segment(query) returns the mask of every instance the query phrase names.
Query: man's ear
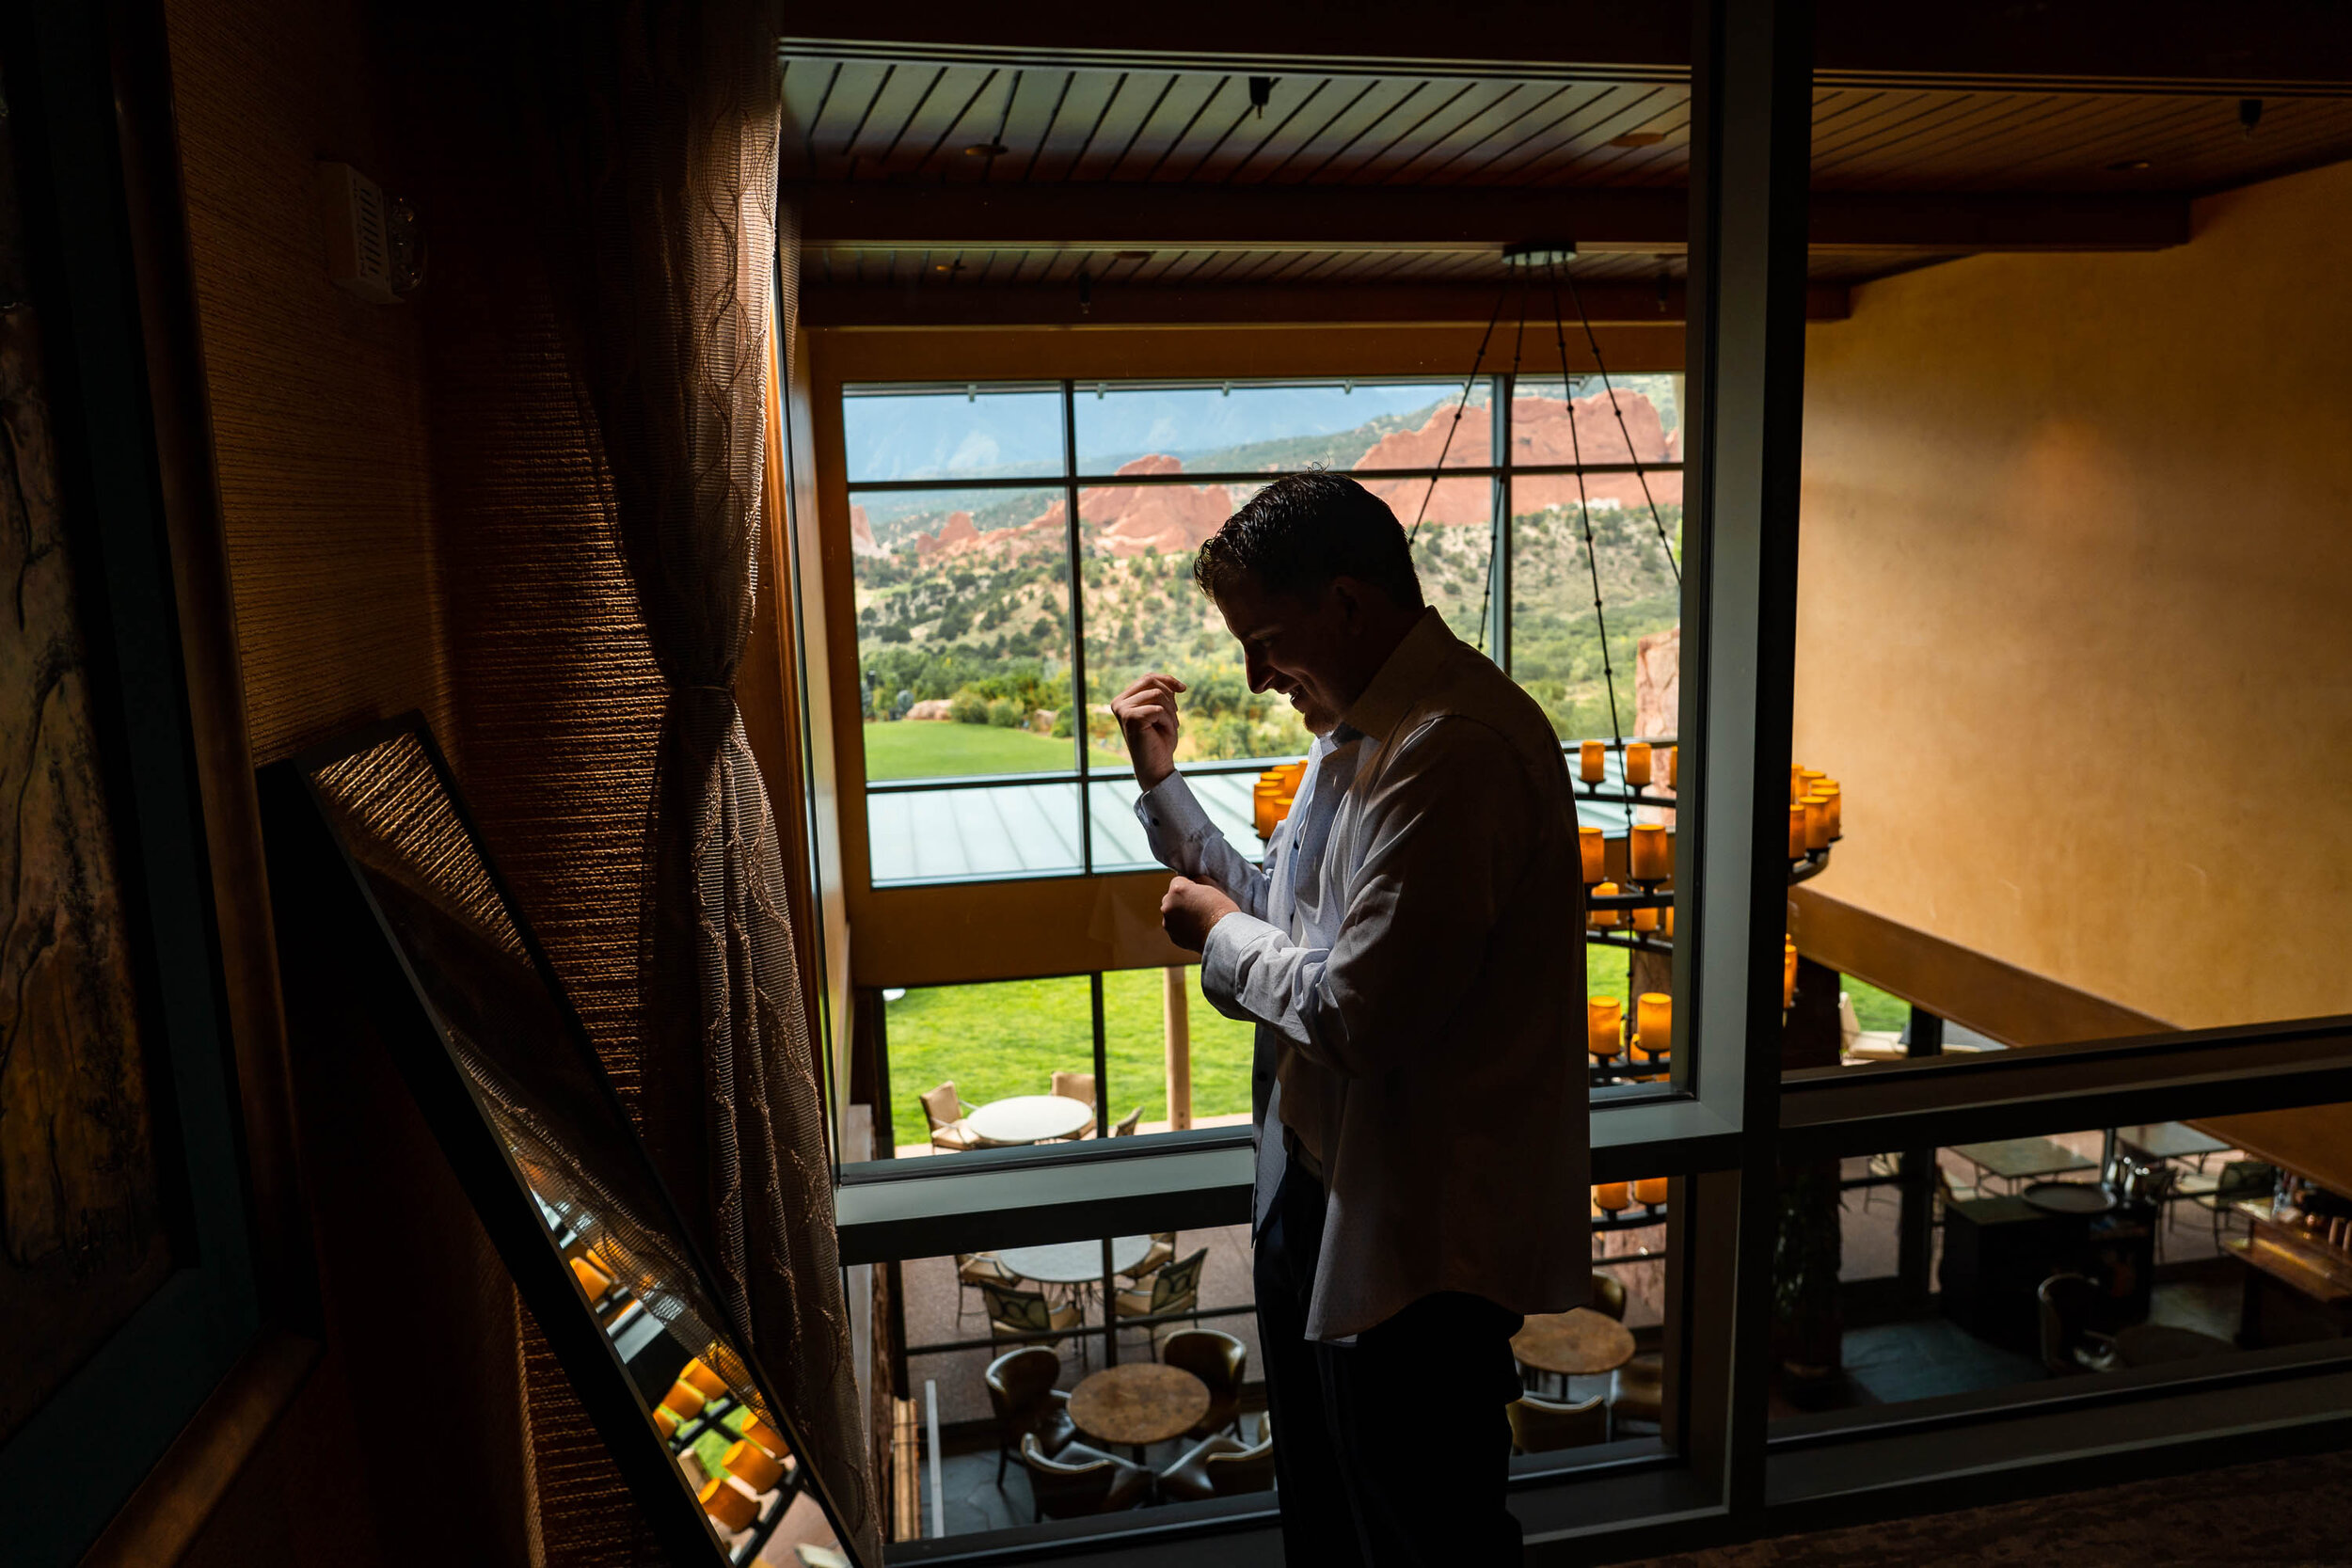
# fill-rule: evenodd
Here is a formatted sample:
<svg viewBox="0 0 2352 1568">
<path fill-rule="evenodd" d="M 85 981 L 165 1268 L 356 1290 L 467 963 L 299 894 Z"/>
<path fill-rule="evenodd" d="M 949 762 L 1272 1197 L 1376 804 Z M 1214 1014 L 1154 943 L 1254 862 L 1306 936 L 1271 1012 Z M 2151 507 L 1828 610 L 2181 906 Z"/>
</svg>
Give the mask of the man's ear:
<svg viewBox="0 0 2352 1568">
<path fill-rule="evenodd" d="M 1351 632 L 1361 628 L 1367 618 L 1365 585 L 1352 577 L 1341 576 L 1332 578 L 1326 588 L 1327 602 L 1337 613 L 1343 626 Z"/>
</svg>

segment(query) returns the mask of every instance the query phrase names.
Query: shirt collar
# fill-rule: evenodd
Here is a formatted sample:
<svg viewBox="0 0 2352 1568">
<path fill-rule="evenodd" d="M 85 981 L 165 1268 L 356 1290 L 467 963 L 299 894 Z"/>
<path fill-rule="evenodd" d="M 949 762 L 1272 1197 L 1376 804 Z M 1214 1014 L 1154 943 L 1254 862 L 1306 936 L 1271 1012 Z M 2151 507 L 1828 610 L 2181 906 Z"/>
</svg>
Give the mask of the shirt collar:
<svg viewBox="0 0 2352 1568">
<path fill-rule="evenodd" d="M 1342 727 L 1383 739 L 1403 717 L 1458 642 L 1434 607 L 1428 607 L 1392 652 L 1342 720 Z"/>
</svg>

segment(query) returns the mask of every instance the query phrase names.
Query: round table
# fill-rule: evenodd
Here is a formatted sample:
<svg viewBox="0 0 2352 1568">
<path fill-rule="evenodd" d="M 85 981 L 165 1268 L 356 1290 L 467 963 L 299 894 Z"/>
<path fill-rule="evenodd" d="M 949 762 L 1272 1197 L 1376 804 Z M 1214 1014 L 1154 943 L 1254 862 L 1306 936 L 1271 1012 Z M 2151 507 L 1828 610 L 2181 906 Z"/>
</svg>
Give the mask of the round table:
<svg viewBox="0 0 2352 1568">
<path fill-rule="evenodd" d="M 1098 1242 L 1078 1242 L 998 1250 L 996 1257 L 1003 1265 L 1028 1281 L 1063 1285 L 1099 1284 L 1104 1275 L 1102 1244 Z M 1112 1273 L 1122 1273 L 1134 1268 L 1149 1251 L 1150 1238 L 1138 1235 L 1115 1238 L 1111 1243 Z"/>
<path fill-rule="evenodd" d="M 1092 1107 L 1083 1101 L 1050 1094 L 1014 1097 L 989 1102 L 969 1113 L 965 1124 L 987 1145 L 1022 1146 L 1070 1136 L 1082 1131 L 1092 1117 Z"/>
<path fill-rule="evenodd" d="M 1526 1366 L 1563 1376 L 1591 1376 L 1609 1372 L 1631 1361 L 1636 1350 L 1633 1336 L 1622 1323 L 1601 1312 L 1581 1307 L 1561 1313 L 1529 1317 L 1510 1343 L 1516 1359 Z"/>
<path fill-rule="evenodd" d="M 1067 1408 L 1070 1418 L 1080 1431 L 1101 1442 L 1125 1445 L 1134 1449 L 1139 1462 L 1145 1446 L 1183 1435 L 1209 1412 L 1210 1392 L 1200 1378 L 1179 1368 L 1154 1362 L 1141 1362 L 1108 1368 L 1085 1378 L 1071 1393 Z"/>
</svg>

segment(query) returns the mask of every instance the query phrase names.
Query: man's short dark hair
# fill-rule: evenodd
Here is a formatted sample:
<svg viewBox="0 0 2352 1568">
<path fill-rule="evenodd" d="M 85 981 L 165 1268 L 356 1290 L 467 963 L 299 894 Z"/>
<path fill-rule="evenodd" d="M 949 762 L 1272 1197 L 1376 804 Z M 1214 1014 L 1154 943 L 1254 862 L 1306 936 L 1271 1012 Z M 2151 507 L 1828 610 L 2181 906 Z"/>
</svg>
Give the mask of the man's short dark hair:
<svg viewBox="0 0 2352 1568">
<path fill-rule="evenodd" d="M 1245 578 L 1263 593 L 1312 597 L 1336 578 L 1346 575 L 1380 588 L 1401 608 L 1419 610 L 1424 602 L 1404 529 L 1387 504 L 1348 476 L 1317 470 L 1285 476 L 1267 485 L 1236 512 L 1200 547 L 1195 562 L 1195 581 L 1214 599 L 1227 587 Z"/>
</svg>

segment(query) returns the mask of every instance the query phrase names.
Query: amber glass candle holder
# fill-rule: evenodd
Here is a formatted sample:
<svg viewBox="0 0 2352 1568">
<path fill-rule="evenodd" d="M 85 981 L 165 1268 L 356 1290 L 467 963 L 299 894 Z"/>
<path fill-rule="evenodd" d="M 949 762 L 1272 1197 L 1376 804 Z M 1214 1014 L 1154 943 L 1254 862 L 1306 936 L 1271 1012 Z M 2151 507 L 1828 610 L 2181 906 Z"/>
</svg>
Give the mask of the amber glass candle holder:
<svg viewBox="0 0 2352 1568">
<path fill-rule="evenodd" d="M 1641 823 L 1633 825 L 1629 832 L 1629 859 L 1630 877 L 1637 881 L 1663 881 L 1672 875 L 1673 863 L 1672 836 L 1668 829 L 1659 824 Z"/>
<path fill-rule="evenodd" d="M 1595 996 L 1588 999 L 1588 1050 L 1593 1056 L 1605 1060 L 1614 1058 L 1623 1047 L 1621 1004 L 1613 997 Z"/>
<path fill-rule="evenodd" d="M 1627 742 L 1624 749 L 1622 768 L 1624 781 L 1629 785 L 1644 785 L 1652 782 L 1653 752 L 1648 742 Z"/>
<path fill-rule="evenodd" d="M 1633 1186 L 1633 1195 L 1637 1202 L 1646 1207 L 1656 1208 L 1667 1202 L 1669 1179 L 1662 1177 L 1639 1180 Z"/>
<path fill-rule="evenodd" d="M 1594 1203 L 1605 1213 L 1613 1215 L 1631 1206 L 1632 1196 L 1629 1185 L 1624 1181 L 1597 1184 L 1593 1190 Z"/>
<path fill-rule="evenodd" d="M 1581 879 L 1588 886 L 1601 881 L 1605 877 L 1605 838 L 1602 829 L 1581 825 L 1578 830 Z"/>
<path fill-rule="evenodd" d="M 1602 783 L 1605 777 L 1605 748 L 1603 743 L 1596 740 L 1587 740 L 1580 744 L 1580 779 L 1588 784 Z"/>
<path fill-rule="evenodd" d="M 1595 927 L 1614 928 L 1620 925 L 1619 911 L 1613 909 L 1592 908 L 1588 911 L 1589 924 Z M 1597 884 L 1591 890 L 1595 897 L 1614 897 L 1622 891 L 1616 883 L 1605 881 Z"/>
<path fill-rule="evenodd" d="M 724 1475 L 707 1481 L 698 1495 L 702 1507 L 712 1519 L 729 1531 L 741 1531 L 758 1519 L 759 1499 L 731 1483 Z"/>
</svg>

